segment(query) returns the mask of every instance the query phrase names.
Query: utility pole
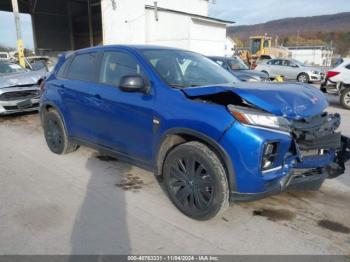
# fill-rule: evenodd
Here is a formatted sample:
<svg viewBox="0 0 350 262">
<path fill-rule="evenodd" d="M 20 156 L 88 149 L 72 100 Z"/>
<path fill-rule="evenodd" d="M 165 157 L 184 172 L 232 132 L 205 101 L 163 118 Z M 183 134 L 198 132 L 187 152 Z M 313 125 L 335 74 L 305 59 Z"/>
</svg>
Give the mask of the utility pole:
<svg viewBox="0 0 350 262">
<path fill-rule="evenodd" d="M 92 47 L 94 45 L 93 38 L 93 32 L 92 19 L 91 4 L 90 0 L 87 0 L 88 12 L 88 17 L 89 33 L 89 38 L 90 46 Z"/>
<path fill-rule="evenodd" d="M 20 22 L 19 11 L 18 4 L 17 0 L 12 0 L 12 4 L 13 12 L 15 20 L 16 31 L 17 39 L 17 47 L 19 63 L 22 67 L 25 67 L 24 50 L 22 37 L 21 33 Z"/>
</svg>

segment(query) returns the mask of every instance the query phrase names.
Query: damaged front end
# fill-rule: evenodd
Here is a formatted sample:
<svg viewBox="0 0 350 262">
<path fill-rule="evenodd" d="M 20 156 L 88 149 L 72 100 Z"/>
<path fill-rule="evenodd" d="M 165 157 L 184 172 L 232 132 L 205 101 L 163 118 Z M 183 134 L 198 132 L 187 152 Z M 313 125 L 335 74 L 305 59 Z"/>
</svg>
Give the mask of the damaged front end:
<svg viewBox="0 0 350 262">
<path fill-rule="evenodd" d="M 283 186 L 292 189 L 318 189 L 326 178 L 334 178 L 342 175 L 345 171 L 345 164 L 350 158 L 350 139 L 336 132 L 340 124 L 340 114 L 330 114 L 323 112 L 322 114 L 305 119 L 291 121 L 291 132 L 293 140 L 291 150 L 295 158 L 289 181 Z"/>
<path fill-rule="evenodd" d="M 249 201 L 262 198 L 289 189 L 315 190 L 319 188 L 325 179 L 337 177 L 345 172 L 345 164 L 350 158 L 350 139 L 340 134 L 337 130 L 340 124 L 340 115 L 325 112 L 328 102 L 322 93 L 317 89 L 309 85 L 291 84 L 276 85 L 259 83 L 258 85 L 222 86 L 185 88 L 183 92 L 192 100 L 225 106 L 235 120 L 231 126 L 226 130 L 219 140 L 220 145 L 225 149 L 232 160 L 235 173 L 235 184 L 231 191 L 231 199 L 235 201 Z"/>
<path fill-rule="evenodd" d="M 325 112 L 321 114 L 307 119 L 292 121 L 291 124 L 291 132 L 293 136 L 293 144 L 297 157 L 298 163 L 293 167 L 298 168 L 310 168 L 319 167 L 326 168 L 329 178 L 334 178 L 344 173 L 345 169 L 345 162 L 350 159 L 350 139 L 341 135 L 337 130 L 340 124 L 340 114 L 329 114 Z M 329 164 L 329 159 L 330 157 L 333 161 Z"/>
</svg>

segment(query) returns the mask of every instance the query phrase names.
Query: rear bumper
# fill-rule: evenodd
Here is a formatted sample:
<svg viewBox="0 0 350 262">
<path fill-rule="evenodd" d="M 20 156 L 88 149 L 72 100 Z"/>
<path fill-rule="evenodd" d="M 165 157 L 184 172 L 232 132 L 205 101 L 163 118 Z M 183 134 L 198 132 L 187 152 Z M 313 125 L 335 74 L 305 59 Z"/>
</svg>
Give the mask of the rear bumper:
<svg viewBox="0 0 350 262">
<path fill-rule="evenodd" d="M 342 136 L 341 139 L 341 147 L 334 155 L 333 159 L 328 165 L 321 168 L 314 168 L 306 169 L 296 168 L 292 169 L 283 177 L 273 183 L 270 183 L 266 191 L 255 193 L 247 193 L 231 192 L 230 196 L 230 200 L 236 202 L 245 202 L 257 200 L 270 196 L 275 195 L 287 190 L 316 190 L 321 186 L 325 179 L 332 179 L 345 173 L 345 164 L 350 158 L 350 138 Z M 305 160 L 298 166 L 307 166 L 308 164 L 312 165 L 314 159 Z"/>
</svg>

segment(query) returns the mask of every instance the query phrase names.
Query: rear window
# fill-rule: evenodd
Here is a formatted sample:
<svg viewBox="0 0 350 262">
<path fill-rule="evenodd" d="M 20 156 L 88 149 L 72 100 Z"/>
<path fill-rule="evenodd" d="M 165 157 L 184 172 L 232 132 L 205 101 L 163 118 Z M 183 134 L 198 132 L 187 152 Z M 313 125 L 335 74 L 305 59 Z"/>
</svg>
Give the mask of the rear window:
<svg viewBox="0 0 350 262">
<path fill-rule="evenodd" d="M 85 54 L 81 54 L 74 57 L 72 63 L 71 63 L 68 71 L 67 76 L 69 79 L 73 79 L 85 81 L 89 81 L 93 82 L 97 81 L 98 69 L 97 59 L 98 55 L 97 53 L 87 53 Z"/>
</svg>

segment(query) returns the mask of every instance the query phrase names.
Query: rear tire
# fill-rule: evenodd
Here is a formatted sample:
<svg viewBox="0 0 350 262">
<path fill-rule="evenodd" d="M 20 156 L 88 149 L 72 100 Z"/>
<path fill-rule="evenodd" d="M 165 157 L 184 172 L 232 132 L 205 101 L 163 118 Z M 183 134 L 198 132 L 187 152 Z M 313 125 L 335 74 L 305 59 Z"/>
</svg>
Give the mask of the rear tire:
<svg viewBox="0 0 350 262">
<path fill-rule="evenodd" d="M 346 109 L 350 110 L 350 88 L 346 88 L 346 89 L 342 91 L 340 98 L 340 104 Z"/>
<path fill-rule="evenodd" d="M 163 170 L 164 182 L 170 199 L 179 210 L 186 215 L 194 219 L 201 220 L 208 220 L 220 214 L 228 207 L 229 201 L 229 188 L 225 170 L 217 155 L 205 145 L 201 143 L 193 141 L 178 146 L 171 150 L 165 160 Z"/>
<path fill-rule="evenodd" d="M 69 141 L 69 139 L 62 120 L 58 112 L 52 109 L 51 111 L 44 113 L 43 119 L 43 123 L 44 133 L 47 144 L 49 148 L 53 153 L 60 154 L 65 154 L 70 153 L 77 150 L 79 147 L 78 145 Z"/>
<path fill-rule="evenodd" d="M 308 74 L 304 73 L 302 73 L 298 75 L 297 80 L 298 82 L 305 83 L 309 83 L 310 80 Z"/>
</svg>

